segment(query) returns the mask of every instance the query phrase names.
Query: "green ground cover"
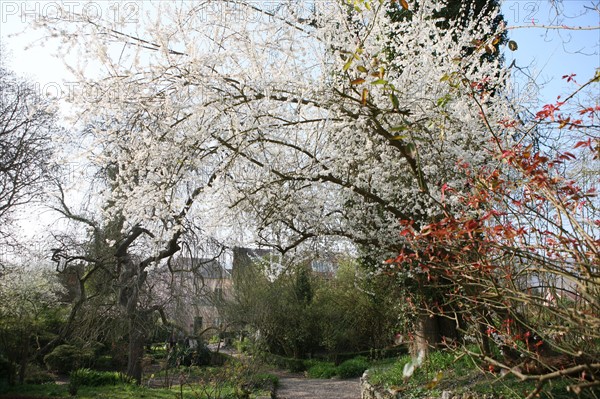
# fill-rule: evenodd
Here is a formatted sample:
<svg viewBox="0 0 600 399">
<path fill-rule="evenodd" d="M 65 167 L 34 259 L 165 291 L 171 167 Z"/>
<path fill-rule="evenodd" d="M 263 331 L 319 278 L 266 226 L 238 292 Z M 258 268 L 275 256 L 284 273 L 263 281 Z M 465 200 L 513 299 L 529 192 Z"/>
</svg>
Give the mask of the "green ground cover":
<svg viewBox="0 0 600 399">
<path fill-rule="evenodd" d="M 306 369 L 306 375 L 310 378 L 328 379 L 333 377 L 346 378 L 352 378 L 361 376 L 372 364 L 364 357 L 358 357 L 347 360 L 336 366 L 335 363 L 331 362 L 322 361 L 308 360 L 304 362 Z"/>
<path fill-rule="evenodd" d="M 192 385 L 180 387 L 176 386 L 170 389 L 164 388 L 151 388 L 129 384 L 119 384 L 117 385 L 94 387 L 85 386 L 80 387 L 76 396 L 77 398 L 86 399 L 99 399 L 103 398 L 110 399 L 132 399 L 137 398 L 168 399 L 181 398 L 183 393 L 183 399 L 191 398 L 190 399 L 208 398 L 211 396 L 202 395 L 199 387 Z M 0 397 L 7 397 L 11 398 L 21 396 L 48 397 L 54 398 L 71 397 L 68 391 L 68 386 L 51 383 L 39 385 L 27 384 L 25 385 L 12 387 L 10 391 L 0 395 Z M 233 388 L 229 388 L 224 394 L 233 393 Z"/>
<path fill-rule="evenodd" d="M 474 360 L 466 356 L 457 356 L 453 353 L 444 351 L 437 351 L 430 354 L 420 367 L 416 367 L 411 377 L 405 377 L 404 372 L 406 365 L 415 360 L 409 355 L 402 356 L 392 363 L 377 365 L 369 369 L 369 383 L 392 389 L 403 393 L 403 398 L 410 399 L 417 399 L 425 396 L 430 397 L 439 397 L 445 389 L 457 393 L 471 392 L 482 394 L 491 394 L 498 398 L 509 399 L 522 399 L 535 389 L 535 381 L 522 381 L 510 374 L 503 375 L 486 372 L 478 368 Z M 544 390 L 538 397 L 551 399 L 583 398 L 596 398 L 591 391 L 583 392 L 580 397 L 567 390 L 568 381 L 563 380 L 549 381 Z"/>
<path fill-rule="evenodd" d="M 156 399 L 195 399 L 238 398 L 235 387 L 225 386 L 217 388 L 198 385 L 198 384 L 177 385 L 170 388 L 152 388 L 130 384 L 118 384 L 112 385 L 95 387 L 85 386 L 80 387 L 76 396 L 79 399 L 135 399 L 139 398 Z M 10 391 L 6 392 L 0 394 L 0 398 L 36 397 L 45 398 L 64 398 L 71 397 L 68 390 L 68 385 L 58 385 L 53 383 L 39 385 L 29 384 L 11 387 Z M 258 396 L 269 396 L 268 392 L 264 390 L 260 390 L 252 393 L 249 397 L 254 399 Z"/>
<path fill-rule="evenodd" d="M 233 361 L 221 367 L 178 367 L 170 370 L 170 379 L 166 380 L 162 372 L 148 376 L 140 386 L 130 383 L 121 373 L 113 372 L 104 372 L 87 369 L 80 369 L 71 373 L 68 383 L 59 384 L 52 382 L 42 384 L 6 385 L 0 387 L 0 398 L 36 397 L 43 398 L 59 398 L 63 397 L 121 399 L 147 398 L 153 399 L 250 399 L 259 396 L 269 396 L 272 389 L 278 385 L 278 377 L 258 369 L 249 368 L 247 364 L 237 361 Z M 149 386 L 150 381 L 157 382 L 156 378 L 160 378 L 161 387 Z"/>
</svg>

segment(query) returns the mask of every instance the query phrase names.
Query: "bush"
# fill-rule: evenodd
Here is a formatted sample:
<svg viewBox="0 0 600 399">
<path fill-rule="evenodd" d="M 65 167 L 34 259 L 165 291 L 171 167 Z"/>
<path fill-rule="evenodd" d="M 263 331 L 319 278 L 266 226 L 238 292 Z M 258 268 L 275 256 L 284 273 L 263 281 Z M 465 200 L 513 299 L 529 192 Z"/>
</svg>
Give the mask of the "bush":
<svg viewBox="0 0 600 399">
<path fill-rule="evenodd" d="M 151 356 L 154 361 L 162 360 L 167 358 L 169 349 L 168 349 L 164 343 L 159 343 L 157 344 L 152 344 L 147 352 L 149 356 Z"/>
<path fill-rule="evenodd" d="M 0 354 L 0 387 L 10 385 L 14 382 L 16 374 L 16 365 L 4 356 Z"/>
<path fill-rule="evenodd" d="M 209 352 L 209 365 L 214 366 L 221 366 L 231 359 L 232 358 L 228 355 L 222 352 Z"/>
<path fill-rule="evenodd" d="M 375 360 L 390 358 L 395 358 L 408 353 L 408 345 L 401 345 L 387 348 L 372 349 L 363 351 L 355 352 L 329 353 L 325 356 L 328 360 L 333 360 L 337 365 L 347 360 L 353 359 L 357 357 L 365 357 L 372 361 Z"/>
<path fill-rule="evenodd" d="M 103 355 L 96 357 L 93 362 L 93 368 L 97 370 L 105 371 L 109 371 L 114 370 L 117 368 L 114 363 L 113 358 L 111 355 Z"/>
<path fill-rule="evenodd" d="M 46 383 L 50 382 L 54 382 L 55 376 L 36 364 L 28 364 L 26 374 L 24 380 L 25 384 L 37 384 L 37 385 Z"/>
<path fill-rule="evenodd" d="M 308 378 L 328 379 L 334 377 L 338 372 L 337 367 L 333 363 L 329 362 L 308 362 L 313 364 L 308 367 L 307 374 Z"/>
<path fill-rule="evenodd" d="M 84 386 L 94 386 L 94 387 L 110 385 L 116 385 L 122 383 L 128 383 L 133 382 L 131 378 L 119 372 L 103 371 L 98 371 L 85 368 L 80 368 L 70 373 L 69 383 L 68 387 L 69 393 L 73 396 L 77 394 L 79 387 Z"/>
<path fill-rule="evenodd" d="M 280 368 L 286 369 L 291 372 L 299 372 L 306 371 L 307 367 L 302 359 L 290 358 L 285 357 L 273 354 L 266 352 L 260 354 L 263 361 L 267 363 L 271 364 Z"/>
<path fill-rule="evenodd" d="M 243 338 L 240 340 L 235 341 L 235 346 L 237 351 L 241 353 L 248 353 L 252 349 L 252 345 L 250 340 L 247 338 Z"/>
<path fill-rule="evenodd" d="M 358 357 L 346 361 L 337 366 L 332 362 L 326 362 L 310 360 L 304 362 L 307 367 L 307 376 L 310 378 L 329 379 L 337 375 L 342 378 L 352 378 L 360 376 L 364 373 L 364 371 L 370 367 L 369 361 L 364 357 Z"/>
<path fill-rule="evenodd" d="M 361 376 L 369 367 L 369 363 L 367 359 L 363 357 L 359 357 L 346 361 L 340 364 L 337 368 L 337 374 L 342 378 L 352 378 Z"/>
<path fill-rule="evenodd" d="M 250 380 L 251 387 L 255 389 L 273 389 L 279 386 L 279 378 L 273 374 L 265 373 L 260 373 L 252 376 Z"/>
<path fill-rule="evenodd" d="M 86 368 L 81 368 L 70 373 L 70 383 L 77 387 L 82 386 L 95 386 L 116 385 L 120 383 L 127 383 L 131 382 L 131 378 L 119 372 L 97 371 Z"/>
<path fill-rule="evenodd" d="M 324 351 L 331 353 L 353 352 L 387 346 L 393 333 L 397 332 L 398 316 L 397 301 L 393 296 L 396 288 L 388 288 L 389 277 L 379 279 L 374 277 L 362 280 L 360 289 L 356 288 L 358 265 L 350 261 L 344 261 L 334 279 L 329 281 L 313 278 L 306 271 L 306 265 L 299 264 L 289 268 L 289 273 L 283 273 L 274 281 L 270 281 L 263 272 L 268 268 L 268 263 L 257 263 L 236 275 L 234 283 L 240 295 L 223 305 L 224 315 L 230 323 L 245 326 L 251 325 L 262 332 L 256 344 L 274 354 L 299 357 L 313 356 Z M 375 292 L 381 300 L 373 301 L 368 292 Z M 245 349 L 243 341 L 238 348 L 241 352 Z"/>
<path fill-rule="evenodd" d="M 62 374 L 66 374 L 75 369 L 89 365 L 93 357 L 93 351 L 79 348 L 75 346 L 64 344 L 56 347 L 54 350 L 44 357 L 44 361 L 48 368 Z"/>
<path fill-rule="evenodd" d="M 168 362 L 171 367 L 182 366 L 201 366 L 210 365 L 213 358 L 210 351 L 203 343 L 199 343 L 196 348 L 192 348 L 178 344 L 168 353 Z"/>
</svg>

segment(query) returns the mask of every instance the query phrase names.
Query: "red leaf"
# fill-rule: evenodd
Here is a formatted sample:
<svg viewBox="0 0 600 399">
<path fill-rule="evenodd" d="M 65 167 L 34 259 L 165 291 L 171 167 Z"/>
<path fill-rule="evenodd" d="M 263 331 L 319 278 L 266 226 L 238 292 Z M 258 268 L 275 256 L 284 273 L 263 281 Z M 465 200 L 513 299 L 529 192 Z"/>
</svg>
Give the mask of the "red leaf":
<svg viewBox="0 0 600 399">
<path fill-rule="evenodd" d="M 465 223 L 465 229 L 468 231 L 472 231 L 478 228 L 479 224 L 477 221 L 473 220 L 470 220 Z"/>
<path fill-rule="evenodd" d="M 412 230 L 408 228 L 403 230 L 400 233 L 401 236 L 413 236 Z"/>
<path fill-rule="evenodd" d="M 586 140 L 588 141 L 581 141 L 577 142 L 573 148 L 586 147 L 590 147 L 591 145 L 591 139 Z"/>
</svg>

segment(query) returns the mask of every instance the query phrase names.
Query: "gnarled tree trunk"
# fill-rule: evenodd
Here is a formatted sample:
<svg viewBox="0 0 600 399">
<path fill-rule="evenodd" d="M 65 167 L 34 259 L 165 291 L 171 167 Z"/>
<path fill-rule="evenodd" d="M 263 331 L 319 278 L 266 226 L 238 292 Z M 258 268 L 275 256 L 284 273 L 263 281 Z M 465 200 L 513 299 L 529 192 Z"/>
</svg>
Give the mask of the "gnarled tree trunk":
<svg viewBox="0 0 600 399">
<path fill-rule="evenodd" d="M 144 346 L 146 337 L 144 321 L 132 314 L 129 319 L 129 333 L 128 354 L 127 375 L 134 379 L 138 385 L 142 382 L 142 376 L 143 372 L 142 361 L 144 353 Z"/>
</svg>

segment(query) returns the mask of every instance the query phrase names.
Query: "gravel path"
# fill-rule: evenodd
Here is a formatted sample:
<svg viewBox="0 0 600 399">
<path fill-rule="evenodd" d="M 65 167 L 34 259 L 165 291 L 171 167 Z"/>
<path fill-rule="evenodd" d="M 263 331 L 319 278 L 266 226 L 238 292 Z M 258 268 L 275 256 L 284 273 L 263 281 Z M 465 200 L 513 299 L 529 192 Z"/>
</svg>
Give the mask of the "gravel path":
<svg viewBox="0 0 600 399">
<path fill-rule="evenodd" d="M 278 399 L 360 399 L 360 393 L 359 378 L 343 380 L 335 379 L 326 380 L 318 379 L 308 379 L 298 374 L 286 374 L 280 375 L 279 386 L 276 392 Z"/>
</svg>

